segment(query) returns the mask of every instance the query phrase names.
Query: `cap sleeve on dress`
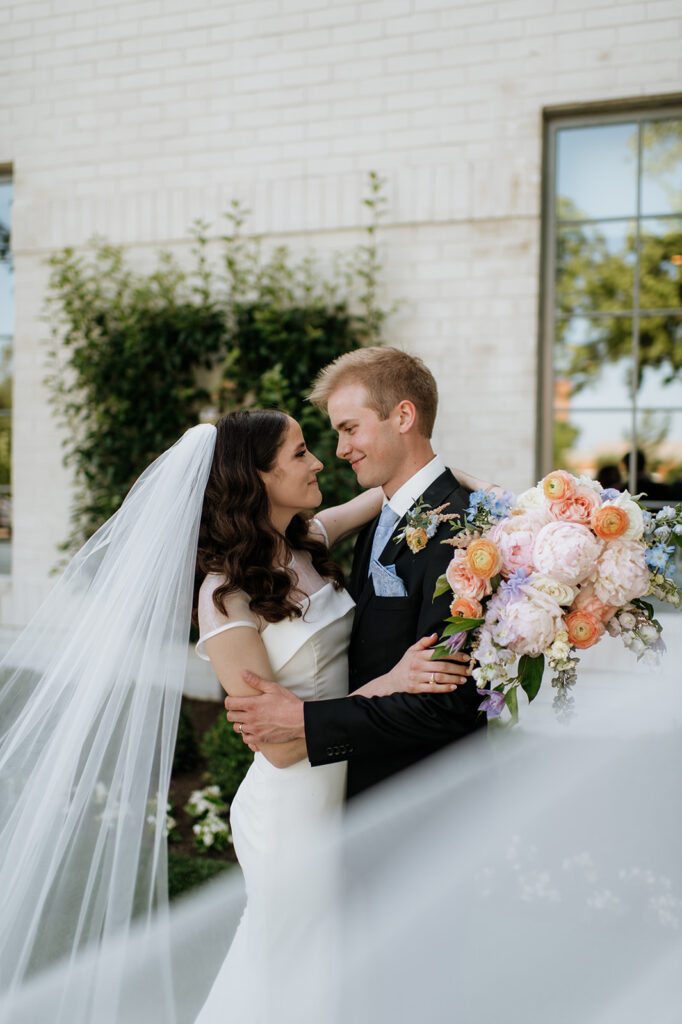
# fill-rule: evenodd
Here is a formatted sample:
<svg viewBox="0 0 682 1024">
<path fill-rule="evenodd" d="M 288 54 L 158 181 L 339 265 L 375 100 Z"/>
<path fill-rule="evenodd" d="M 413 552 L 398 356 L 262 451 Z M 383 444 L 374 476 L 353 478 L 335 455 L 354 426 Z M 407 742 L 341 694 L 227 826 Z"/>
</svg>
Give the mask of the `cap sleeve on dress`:
<svg viewBox="0 0 682 1024">
<path fill-rule="evenodd" d="M 318 518 L 314 518 L 310 521 L 309 528 L 311 533 L 319 535 L 319 540 L 320 538 L 328 549 L 329 547 L 329 540 L 327 532 L 322 522 Z"/>
<path fill-rule="evenodd" d="M 225 601 L 227 616 L 219 611 L 213 600 L 214 590 L 224 582 L 224 577 L 211 574 L 204 581 L 199 591 L 198 612 L 200 638 L 196 646 L 196 653 L 203 660 L 208 662 L 209 658 L 205 650 L 205 641 L 214 635 L 239 626 L 244 626 L 260 630 L 260 623 L 256 614 L 250 609 L 248 596 L 243 591 L 237 591 L 229 595 Z"/>
</svg>

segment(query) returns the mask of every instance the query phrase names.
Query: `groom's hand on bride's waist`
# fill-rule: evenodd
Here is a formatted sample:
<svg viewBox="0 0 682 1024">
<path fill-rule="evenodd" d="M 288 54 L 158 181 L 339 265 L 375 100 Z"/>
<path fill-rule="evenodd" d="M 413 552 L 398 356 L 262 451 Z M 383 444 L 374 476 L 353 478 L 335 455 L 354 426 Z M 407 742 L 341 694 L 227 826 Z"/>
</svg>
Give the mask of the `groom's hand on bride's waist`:
<svg viewBox="0 0 682 1024">
<path fill-rule="evenodd" d="M 232 722 L 235 730 L 252 750 L 256 750 L 260 745 L 270 743 L 283 743 L 305 738 L 303 703 L 295 694 L 276 683 L 262 678 L 245 670 L 242 674 L 244 680 L 254 691 L 254 695 L 245 697 L 226 697 L 224 703 L 227 710 L 227 720 Z"/>
</svg>

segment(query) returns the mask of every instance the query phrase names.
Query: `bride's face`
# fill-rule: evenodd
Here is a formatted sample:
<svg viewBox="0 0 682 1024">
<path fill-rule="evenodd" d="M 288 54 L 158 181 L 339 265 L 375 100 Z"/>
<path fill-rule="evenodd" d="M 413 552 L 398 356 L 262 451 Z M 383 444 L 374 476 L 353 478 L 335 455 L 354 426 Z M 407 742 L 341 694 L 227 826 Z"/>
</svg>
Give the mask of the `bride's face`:
<svg viewBox="0 0 682 1024">
<path fill-rule="evenodd" d="M 290 518 L 297 513 L 314 509 L 321 503 L 322 497 L 317 481 L 317 475 L 323 468 L 323 464 L 307 449 L 300 425 L 294 419 L 289 418 L 283 442 L 278 452 L 275 463 L 269 471 L 261 473 L 270 504 L 272 518 L 276 521 L 283 517 Z"/>
</svg>

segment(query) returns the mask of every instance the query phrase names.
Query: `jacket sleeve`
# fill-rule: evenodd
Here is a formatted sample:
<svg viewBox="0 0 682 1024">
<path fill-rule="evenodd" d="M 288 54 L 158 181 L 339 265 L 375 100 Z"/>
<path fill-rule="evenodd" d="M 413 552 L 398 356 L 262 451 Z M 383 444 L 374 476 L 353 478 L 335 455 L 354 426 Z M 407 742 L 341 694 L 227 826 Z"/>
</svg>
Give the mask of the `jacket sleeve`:
<svg viewBox="0 0 682 1024">
<path fill-rule="evenodd" d="M 349 696 L 345 698 L 305 703 L 304 708 L 305 730 L 309 761 L 314 765 L 353 758 L 359 758 L 410 750 L 433 751 L 471 732 L 476 726 L 479 716 L 478 708 L 480 701 L 474 680 L 470 678 L 453 692 L 441 694 L 410 694 L 401 692 L 382 697 Z M 451 556 L 452 548 L 437 542 L 451 535 L 446 528 L 438 533 L 424 551 L 414 557 L 428 556 L 422 583 L 421 605 L 414 637 L 406 637 L 405 649 L 421 637 L 436 632 L 440 635 L 449 612 L 449 601 L 447 593 L 433 601 L 432 597 L 437 579 L 445 570 Z"/>
</svg>

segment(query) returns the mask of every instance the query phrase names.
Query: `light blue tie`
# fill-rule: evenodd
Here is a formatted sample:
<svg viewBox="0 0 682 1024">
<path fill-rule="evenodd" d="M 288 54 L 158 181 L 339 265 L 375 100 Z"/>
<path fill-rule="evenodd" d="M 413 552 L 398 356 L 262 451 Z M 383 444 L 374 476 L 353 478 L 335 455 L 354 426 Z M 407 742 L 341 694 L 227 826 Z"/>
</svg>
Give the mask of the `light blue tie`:
<svg viewBox="0 0 682 1024">
<path fill-rule="evenodd" d="M 371 573 L 372 565 L 380 556 L 394 529 L 394 528 L 400 517 L 388 503 L 383 506 L 373 540 L 368 571 L 369 576 Z"/>
</svg>

